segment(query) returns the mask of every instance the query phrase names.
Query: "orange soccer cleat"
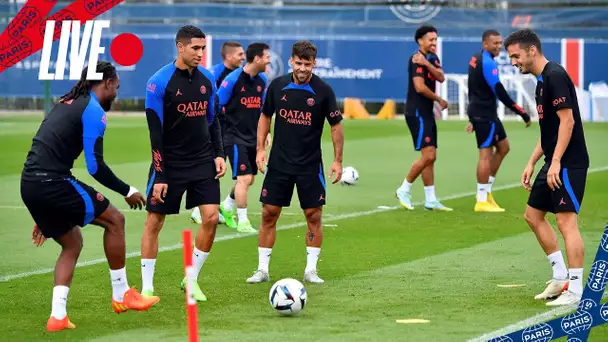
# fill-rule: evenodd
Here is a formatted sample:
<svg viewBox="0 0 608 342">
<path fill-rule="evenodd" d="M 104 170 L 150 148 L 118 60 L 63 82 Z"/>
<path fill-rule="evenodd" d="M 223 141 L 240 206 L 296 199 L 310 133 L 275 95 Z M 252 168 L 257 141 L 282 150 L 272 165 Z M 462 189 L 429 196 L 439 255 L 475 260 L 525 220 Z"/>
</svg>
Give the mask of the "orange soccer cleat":
<svg viewBox="0 0 608 342">
<path fill-rule="evenodd" d="M 60 331 L 66 329 L 73 329 L 77 327 L 69 320 L 69 319 L 67 315 L 62 319 L 60 320 L 52 316 L 48 319 L 47 324 L 47 331 L 52 332 Z"/>
<path fill-rule="evenodd" d="M 125 312 L 129 310 L 133 310 L 140 311 L 147 310 L 161 300 L 158 296 L 143 296 L 134 288 L 130 288 L 125 294 L 122 302 L 112 300 L 112 307 L 116 313 L 120 313 Z"/>
</svg>

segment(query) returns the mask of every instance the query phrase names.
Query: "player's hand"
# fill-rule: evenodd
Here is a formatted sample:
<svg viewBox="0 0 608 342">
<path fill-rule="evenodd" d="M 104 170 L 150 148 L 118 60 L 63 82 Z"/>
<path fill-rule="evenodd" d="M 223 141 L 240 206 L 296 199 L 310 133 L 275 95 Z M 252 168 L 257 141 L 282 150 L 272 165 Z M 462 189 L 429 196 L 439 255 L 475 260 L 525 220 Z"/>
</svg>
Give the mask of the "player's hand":
<svg viewBox="0 0 608 342">
<path fill-rule="evenodd" d="M 532 176 L 534 172 L 534 165 L 528 164 L 524 170 L 521 177 L 521 183 L 524 188 L 529 191 L 531 191 L 532 187 L 531 182 Z"/>
<path fill-rule="evenodd" d="M 131 196 L 127 197 L 125 197 L 125 201 L 127 202 L 131 209 L 140 209 L 140 210 L 145 206 L 146 202 L 146 201 L 143 195 L 139 192 L 134 192 Z"/>
<path fill-rule="evenodd" d="M 335 177 L 332 182 L 332 184 L 335 184 L 341 180 L 342 174 L 342 163 L 338 161 L 334 161 L 331 168 L 329 177 L 331 178 Z"/>
<path fill-rule="evenodd" d="M 444 110 L 448 108 L 448 102 L 444 99 L 440 99 L 439 102 L 439 104 L 441 108 L 441 110 Z"/>
<path fill-rule="evenodd" d="M 272 143 L 272 138 L 270 134 L 268 134 L 265 141 L 265 145 L 264 149 L 267 150 L 271 147 Z"/>
<path fill-rule="evenodd" d="M 560 188 L 562 184 L 559 174 L 561 169 L 561 163 L 560 161 L 552 160 L 551 164 L 547 173 L 547 183 L 549 187 L 552 191 L 554 191 Z"/>
<path fill-rule="evenodd" d="M 525 126 L 526 128 L 530 127 L 532 123 L 531 120 L 530 116 L 526 113 L 524 113 L 523 118 L 525 122 Z"/>
<path fill-rule="evenodd" d="M 466 132 L 468 133 L 472 133 L 474 130 L 472 123 L 469 123 L 466 128 Z"/>
<path fill-rule="evenodd" d="M 256 154 L 256 164 L 259 171 L 263 174 L 265 173 L 265 169 L 267 154 L 265 150 L 258 150 Z"/>
<path fill-rule="evenodd" d="M 37 247 L 39 247 L 43 245 L 46 240 L 46 239 L 40 230 L 37 224 L 34 224 L 32 232 L 32 243 Z"/>
<path fill-rule="evenodd" d="M 413 63 L 418 64 L 422 66 L 427 66 L 429 63 L 425 56 L 421 54 L 422 53 L 418 52 L 413 56 L 412 61 Z"/>
<path fill-rule="evenodd" d="M 167 193 L 168 185 L 164 183 L 158 183 L 153 186 L 153 196 L 158 202 L 163 203 Z"/>
<path fill-rule="evenodd" d="M 216 175 L 215 179 L 218 179 L 224 176 L 226 172 L 226 165 L 225 161 L 222 157 L 218 157 L 216 158 L 215 159 L 216 171 Z"/>
</svg>

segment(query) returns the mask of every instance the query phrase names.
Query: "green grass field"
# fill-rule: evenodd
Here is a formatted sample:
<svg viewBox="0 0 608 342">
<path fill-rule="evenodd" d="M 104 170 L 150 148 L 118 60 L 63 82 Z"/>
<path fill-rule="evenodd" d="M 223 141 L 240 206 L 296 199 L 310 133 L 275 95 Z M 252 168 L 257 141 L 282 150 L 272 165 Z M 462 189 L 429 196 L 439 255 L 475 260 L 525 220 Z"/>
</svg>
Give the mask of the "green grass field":
<svg viewBox="0 0 608 342">
<path fill-rule="evenodd" d="M 329 185 L 324 217 L 325 238 L 318 270 L 327 283 L 307 286 L 310 301 L 300 317 L 280 318 L 268 304 L 268 292 L 272 282 L 289 276 L 301 280 L 305 263 L 305 227 L 296 196 L 290 208 L 285 208 L 270 265 L 271 284 L 249 285 L 244 282 L 257 267 L 257 236 L 240 235 L 220 224 L 213 250 L 201 274 L 200 284 L 210 301 L 198 305 L 200 340 L 239 341 L 260 340 L 391 341 L 466 341 L 551 310 L 533 298 L 552 275 L 546 258 L 522 217 L 528 193 L 516 184 L 540 132 L 537 124 L 526 130 L 520 122 L 505 123 L 512 150 L 496 180 L 495 198 L 507 211 L 501 214 L 479 214 L 473 213 L 477 151 L 474 136 L 464 132 L 465 122 L 439 122 L 439 145 L 436 178 L 437 195 L 456 211 L 449 213 L 425 212 L 419 205 L 413 213 L 398 209 L 394 195 L 413 159 L 418 158 L 404 120 L 389 121 L 346 121 L 344 166 L 355 166 L 362 177 L 356 186 Z M 156 265 L 155 289 L 162 301 L 149 312 L 116 314 L 111 309 L 111 289 L 107 264 L 104 260 L 101 229 L 92 225 L 84 228 L 84 247 L 68 299 L 68 313 L 78 329 L 50 334 L 44 328 L 50 312 L 53 278 L 51 271 L 60 248 L 51 240 L 38 249 L 30 244 L 32 221 L 19 196 L 19 174 L 41 117 L 0 117 L 0 142 L 3 160 L 0 166 L 0 207 L 2 227 L 0 275 L 0 341 L 78 340 L 114 341 L 145 340 L 183 341 L 187 338 L 184 297 L 178 286 L 183 276 L 182 252 L 179 245 L 183 228 L 197 229 L 186 211 L 168 218 L 159 243 L 163 248 Z M 585 267 L 586 278 L 608 216 L 605 207 L 608 171 L 608 154 L 605 150 L 608 125 L 590 124 L 584 125 L 592 166 L 579 220 L 587 248 Z M 110 116 L 105 141 L 105 160 L 122 179 L 144 191 L 150 158 L 146 118 Z M 83 160 L 78 160 L 74 174 L 106 195 L 127 217 L 126 237 L 128 253 L 127 270 L 130 284 L 141 288 L 139 254 L 145 211 L 128 211 L 126 203 L 87 175 Z M 261 177 L 249 193 L 249 216 L 255 227 L 259 222 L 261 207 L 258 201 Z M 608 341 L 608 328 L 598 327 L 591 332 L 589 341 Z M 333 160 L 331 143 L 327 128 L 323 145 L 326 166 Z M 425 324 L 397 324 L 396 319 L 421 318 L 431 321 Z M 420 180 L 414 185 L 414 201 L 419 202 L 425 198 Z M 227 177 L 222 180 L 223 198 L 232 183 Z M 521 284 L 514 288 L 498 287 L 507 284 Z"/>
</svg>

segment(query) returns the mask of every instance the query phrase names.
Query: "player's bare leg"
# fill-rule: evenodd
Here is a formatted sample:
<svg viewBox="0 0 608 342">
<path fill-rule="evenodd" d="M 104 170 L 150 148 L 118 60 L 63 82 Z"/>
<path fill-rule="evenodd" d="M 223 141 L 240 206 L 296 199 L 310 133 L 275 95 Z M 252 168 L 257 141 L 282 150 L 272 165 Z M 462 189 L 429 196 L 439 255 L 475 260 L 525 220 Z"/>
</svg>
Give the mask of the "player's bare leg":
<svg viewBox="0 0 608 342">
<path fill-rule="evenodd" d="M 202 214 L 202 223 L 195 237 L 195 245 L 193 250 L 192 261 L 194 273 L 193 275 L 197 280 L 204 264 L 209 255 L 215 238 L 219 214 L 219 205 L 213 204 L 208 204 L 204 205 L 200 205 L 199 209 Z M 193 283 L 192 296 L 198 301 L 205 301 L 208 299 L 201 290 L 197 282 Z M 183 278 L 181 285 L 182 290 L 185 290 L 187 278 Z"/>
<path fill-rule="evenodd" d="M 498 208 L 489 202 L 489 180 L 493 158 L 496 153 L 493 153 L 493 147 L 479 148 L 479 158 L 477 168 L 477 188 L 476 203 L 474 209 L 475 212 L 503 212 L 505 209 Z"/>
<path fill-rule="evenodd" d="M 494 181 L 502 162 L 510 150 L 510 145 L 507 137 L 497 143 L 494 154 L 492 156 L 490 168 L 490 175 L 488 179 L 488 190 L 487 188 L 488 196 L 488 202 L 496 207 L 501 208 L 496 202 L 493 195 L 492 188 Z"/>
<path fill-rule="evenodd" d="M 563 257 L 558 245 L 557 235 L 546 219 L 546 212 L 533 208 L 528 205 L 525 212 L 524 217 L 529 226 L 534 233 L 541 247 L 547 256 L 552 269 L 552 279 L 547 282 L 547 288 L 541 293 L 535 296 L 535 299 L 547 299 L 554 298 L 560 295 L 568 284 L 568 271 L 566 268 Z"/>
<path fill-rule="evenodd" d="M 436 148 L 432 146 L 421 148 L 421 157 L 413 163 L 402 185 L 396 190 L 396 196 L 399 200 L 402 207 L 409 210 L 413 210 L 414 208 L 411 201 L 411 187 L 413 183 L 423 172 L 423 170 L 434 163 L 436 158 Z M 431 185 L 433 181 L 431 178 Z M 426 192 L 426 185 L 425 190 Z"/>
<path fill-rule="evenodd" d="M 577 305 L 581 299 L 583 291 L 583 274 L 584 252 L 584 243 L 578 225 L 577 214 L 573 212 L 556 213 L 557 223 L 558 227 L 564 239 L 568 263 L 568 290 L 560 295 L 561 296 L 554 301 L 546 303 L 550 306 L 567 305 Z"/>
<path fill-rule="evenodd" d="M 251 277 L 246 280 L 247 283 L 260 283 L 269 281 L 269 264 L 270 258 L 276 237 L 276 225 L 281 213 L 282 209 L 281 207 L 272 205 L 264 204 L 262 211 L 262 218 L 260 228 L 258 235 L 258 247 L 259 259 L 258 268 Z"/>
<path fill-rule="evenodd" d="M 324 280 L 319 277 L 317 273 L 317 263 L 320 253 L 323 238 L 323 234 L 321 222 L 322 216 L 322 207 L 313 208 L 305 209 L 304 213 L 307 223 L 306 246 L 307 258 L 307 262 L 304 274 L 304 281 L 314 283 L 324 283 Z"/>
<path fill-rule="evenodd" d="M 243 233 L 253 233 L 257 232 L 252 226 L 247 216 L 247 199 L 248 191 L 249 187 L 253 184 L 254 180 L 254 175 L 242 175 L 237 177 L 237 180 L 234 191 L 237 208 L 238 222 L 237 231 Z"/>
<path fill-rule="evenodd" d="M 141 242 L 141 261 L 142 283 L 142 294 L 147 295 L 152 295 L 154 290 L 153 282 L 155 270 L 155 265 L 158 252 L 158 236 L 164 225 L 165 219 L 165 215 L 154 212 L 147 212 L 147 217 L 144 226 L 144 230 Z"/>
<path fill-rule="evenodd" d="M 427 162 L 426 167 L 422 170 L 421 175 L 424 187 L 425 197 L 425 203 L 424 207 L 428 210 L 445 211 L 452 211 L 452 209 L 445 206 L 437 200 L 435 191 L 434 180 L 434 166 L 436 159 L 436 148 L 432 146 L 422 148 L 423 156 Z"/>
</svg>

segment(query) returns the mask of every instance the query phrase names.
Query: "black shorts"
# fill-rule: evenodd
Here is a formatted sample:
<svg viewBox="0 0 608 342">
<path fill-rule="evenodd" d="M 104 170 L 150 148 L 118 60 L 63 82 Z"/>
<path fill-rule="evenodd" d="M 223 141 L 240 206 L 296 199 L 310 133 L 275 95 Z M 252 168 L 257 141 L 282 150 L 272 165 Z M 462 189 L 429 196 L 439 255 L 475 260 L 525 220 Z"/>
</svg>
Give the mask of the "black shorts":
<svg viewBox="0 0 608 342">
<path fill-rule="evenodd" d="M 163 203 L 159 202 L 153 198 L 153 187 L 155 180 L 156 174 L 155 170 L 151 166 L 146 191 L 146 197 L 147 199 L 146 210 L 150 212 L 154 212 L 166 215 L 178 214 L 180 209 L 181 203 L 184 193 L 186 193 L 186 209 L 190 209 L 200 205 L 213 204 L 220 205 L 220 184 L 219 179 L 215 179 L 216 171 L 214 161 L 185 169 L 166 169 L 167 183 L 168 187 L 166 196 Z"/>
<path fill-rule="evenodd" d="M 232 179 L 237 179 L 238 176 L 247 175 L 256 175 L 258 170 L 257 171 L 256 156 L 256 148 L 238 144 L 235 144 L 231 146 L 225 146 L 225 153 L 228 158 L 232 172 Z"/>
<path fill-rule="evenodd" d="M 573 212 L 578 213 L 583 200 L 586 182 L 587 169 L 571 169 L 563 168 L 560 172 L 560 179 L 563 185 L 554 191 L 549 188 L 547 182 L 547 175 L 549 164 L 545 164 L 538 174 L 533 184 L 531 192 L 527 204 L 536 209 L 552 213 L 567 212 Z"/>
<path fill-rule="evenodd" d="M 406 122 L 411 133 L 414 145 L 416 151 L 420 151 L 422 148 L 430 146 L 437 147 L 437 129 L 435 120 L 433 115 L 422 116 L 417 111 L 415 116 L 406 115 Z"/>
<path fill-rule="evenodd" d="M 261 193 L 260 200 L 263 204 L 272 205 L 282 207 L 289 207 L 292 199 L 294 186 L 296 186 L 301 208 L 306 209 L 320 207 L 326 204 L 326 185 L 322 166 L 321 165 L 319 173 L 314 173 L 299 175 L 293 175 L 274 169 L 266 171 Z"/>
<path fill-rule="evenodd" d="M 83 227 L 92 222 L 104 212 L 110 204 L 107 198 L 93 188 L 73 178 L 68 178 L 50 181 L 39 181 L 21 180 L 21 198 L 28 209 L 33 219 L 40 229 L 45 238 L 54 238 L 62 236 L 76 226 Z"/>
<path fill-rule="evenodd" d="M 477 122 L 473 121 L 472 124 L 475 132 L 477 143 L 478 148 L 487 148 L 491 147 L 495 145 L 499 142 L 507 138 L 506 133 L 502 122 L 498 119 L 488 121 L 482 122 Z"/>
</svg>

